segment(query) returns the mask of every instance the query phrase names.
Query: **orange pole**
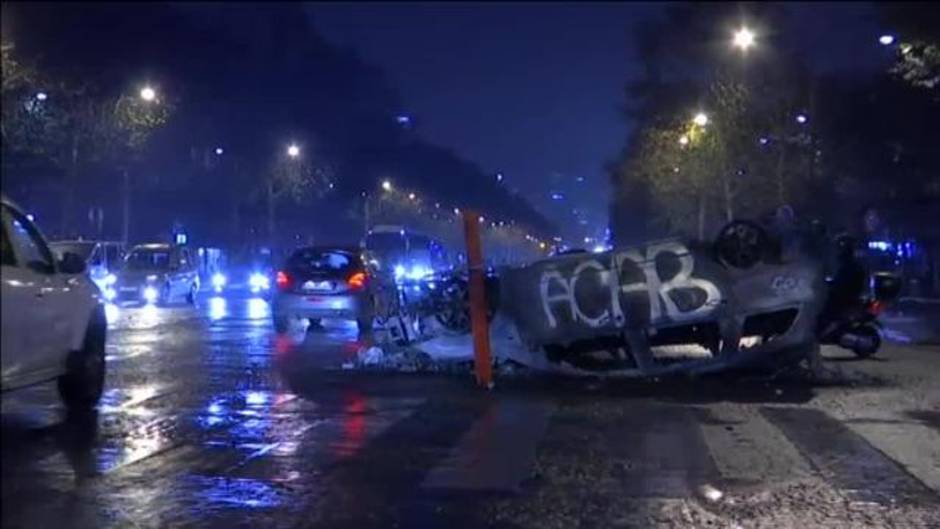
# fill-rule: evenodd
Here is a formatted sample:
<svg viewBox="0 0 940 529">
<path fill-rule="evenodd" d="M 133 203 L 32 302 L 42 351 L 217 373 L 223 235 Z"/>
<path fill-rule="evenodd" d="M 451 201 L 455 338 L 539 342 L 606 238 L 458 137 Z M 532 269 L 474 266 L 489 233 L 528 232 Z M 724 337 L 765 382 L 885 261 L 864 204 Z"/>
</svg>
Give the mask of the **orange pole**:
<svg viewBox="0 0 940 529">
<path fill-rule="evenodd" d="M 493 384 L 491 355 L 485 293 L 483 256 L 480 229 L 479 215 L 473 211 L 465 211 L 463 215 L 469 277 L 470 312 L 475 358 L 475 369 L 477 381 L 482 387 L 491 388 Z"/>
</svg>

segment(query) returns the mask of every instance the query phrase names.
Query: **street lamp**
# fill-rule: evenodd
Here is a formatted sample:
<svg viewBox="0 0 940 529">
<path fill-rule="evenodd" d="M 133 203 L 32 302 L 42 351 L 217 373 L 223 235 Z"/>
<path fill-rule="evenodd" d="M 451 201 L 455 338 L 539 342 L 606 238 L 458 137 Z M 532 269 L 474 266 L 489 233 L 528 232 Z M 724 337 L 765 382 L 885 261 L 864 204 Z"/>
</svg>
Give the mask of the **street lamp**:
<svg viewBox="0 0 940 529">
<path fill-rule="evenodd" d="M 708 116 L 704 112 L 700 112 L 695 115 L 693 119 L 693 123 L 698 126 L 703 127 L 707 125 L 709 120 Z"/>
<path fill-rule="evenodd" d="M 384 180 L 382 183 L 382 189 L 387 192 L 388 192 L 392 191 L 393 187 L 391 181 L 389 180 Z"/>
<path fill-rule="evenodd" d="M 148 102 L 153 102 L 156 98 L 156 93 L 154 89 L 149 86 L 144 86 L 140 91 L 139 95 L 141 99 Z"/>
<path fill-rule="evenodd" d="M 742 27 L 734 33 L 732 42 L 734 46 L 742 51 L 746 51 L 755 44 L 755 35 L 748 27 Z"/>
<path fill-rule="evenodd" d="M 45 101 L 48 97 L 48 96 L 45 92 L 39 91 L 41 92 L 36 93 L 35 98 L 38 101 Z"/>
<path fill-rule="evenodd" d="M 224 149 L 220 147 L 216 147 L 215 150 L 215 154 L 220 156 L 224 153 Z"/>
<path fill-rule="evenodd" d="M 411 194 L 410 192 L 408 196 L 410 200 L 414 201 L 416 198 L 416 197 L 415 193 L 412 192 Z"/>
<path fill-rule="evenodd" d="M 689 137 L 687 135 L 684 135 L 680 136 L 679 141 L 680 145 L 684 146 L 688 145 L 689 141 Z"/>
<path fill-rule="evenodd" d="M 895 42 L 895 38 L 893 35 L 889 34 L 885 34 L 879 37 L 879 43 L 885 46 L 889 46 L 893 44 Z"/>
<path fill-rule="evenodd" d="M 298 157 L 300 153 L 300 149 L 297 145 L 292 143 L 292 144 L 288 146 L 287 151 L 288 156 L 292 158 L 296 158 Z"/>
<path fill-rule="evenodd" d="M 797 123 L 801 124 L 805 124 L 808 120 L 808 118 L 806 115 L 801 113 L 797 115 L 795 119 L 796 119 Z"/>
</svg>

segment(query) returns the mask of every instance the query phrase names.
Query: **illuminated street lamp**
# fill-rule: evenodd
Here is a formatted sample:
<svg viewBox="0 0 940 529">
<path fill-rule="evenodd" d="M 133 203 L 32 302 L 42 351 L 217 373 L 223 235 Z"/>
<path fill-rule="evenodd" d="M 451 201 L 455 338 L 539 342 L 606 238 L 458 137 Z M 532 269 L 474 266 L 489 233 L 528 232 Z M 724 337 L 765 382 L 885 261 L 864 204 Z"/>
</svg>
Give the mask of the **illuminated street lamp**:
<svg viewBox="0 0 940 529">
<path fill-rule="evenodd" d="M 392 191 L 393 187 L 391 181 L 389 180 L 384 180 L 382 183 L 382 187 L 384 191 L 388 192 Z"/>
<path fill-rule="evenodd" d="M 742 27 L 734 33 L 732 42 L 734 46 L 742 51 L 746 51 L 755 44 L 755 35 L 748 27 Z"/>
<path fill-rule="evenodd" d="M 680 145 L 684 146 L 688 145 L 689 141 L 689 137 L 687 135 L 684 135 L 680 136 L 679 141 Z"/>
<path fill-rule="evenodd" d="M 224 149 L 220 147 L 216 147 L 215 150 L 215 154 L 220 156 L 224 153 Z"/>
<path fill-rule="evenodd" d="M 287 155 L 292 158 L 296 158 L 298 157 L 300 153 L 300 149 L 298 145 L 292 143 L 292 144 L 287 147 Z"/>
<path fill-rule="evenodd" d="M 149 86 L 144 86 L 140 91 L 139 95 L 142 100 L 149 102 L 155 101 L 156 97 L 156 93 L 154 89 Z"/>
<path fill-rule="evenodd" d="M 48 95 L 44 92 L 39 91 L 41 92 L 36 93 L 35 98 L 38 101 L 45 101 L 48 97 Z"/>
<path fill-rule="evenodd" d="M 895 41 L 895 37 L 890 34 L 886 34 L 879 37 L 879 43 L 885 46 L 889 46 L 893 44 Z"/>
<path fill-rule="evenodd" d="M 698 126 L 703 127 L 707 125 L 709 121 L 708 116 L 704 112 L 700 112 L 695 115 L 693 119 L 693 123 Z"/>
<path fill-rule="evenodd" d="M 807 123 L 808 119 L 806 115 L 801 113 L 797 115 L 795 119 L 796 119 L 797 123 L 802 124 L 803 124 Z"/>
<path fill-rule="evenodd" d="M 416 197 L 415 193 L 411 192 L 413 193 L 409 193 L 409 199 L 413 201 L 417 198 Z"/>
</svg>

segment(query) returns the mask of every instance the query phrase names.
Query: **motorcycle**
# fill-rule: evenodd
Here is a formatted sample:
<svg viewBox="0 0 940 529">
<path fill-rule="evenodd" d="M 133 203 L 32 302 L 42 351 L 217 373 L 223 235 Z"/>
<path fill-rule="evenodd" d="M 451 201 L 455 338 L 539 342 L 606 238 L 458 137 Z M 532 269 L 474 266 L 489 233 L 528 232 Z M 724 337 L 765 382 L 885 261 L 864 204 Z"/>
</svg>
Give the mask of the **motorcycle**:
<svg viewBox="0 0 940 529">
<path fill-rule="evenodd" d="M 871 284 L 872 296 L 860 297 L 857 305 L 842 308 L 838 316 L 823 322 L 820 333 L 820 343 L 836 345 L 852 351 L 860 358 L 867 358 L 877 353 L 881 345 L 881 325 L 877 318 L 890 303 L 896 299 L 901 289 L 901 280 L 897 276 L 887 273 L 877 273 L 872 277 Z"/>
</svg>

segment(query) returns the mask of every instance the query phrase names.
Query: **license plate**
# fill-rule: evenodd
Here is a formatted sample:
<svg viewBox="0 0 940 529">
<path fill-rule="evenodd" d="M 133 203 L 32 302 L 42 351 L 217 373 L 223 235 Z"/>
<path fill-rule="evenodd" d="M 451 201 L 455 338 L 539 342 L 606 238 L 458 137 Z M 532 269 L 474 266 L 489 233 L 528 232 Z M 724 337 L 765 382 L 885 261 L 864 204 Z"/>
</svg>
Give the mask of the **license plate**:
<svg viewBox="0 0 940 529">
<path fill-rule="evenodd" d="M 303 284 L 302 288 L 305 290 L 314 291 L 326 291 L 331 289 L 331 285 L 329 281 L 324 281 L 318 282 L 312 281 L 308 281 Z"/>
</svg>

